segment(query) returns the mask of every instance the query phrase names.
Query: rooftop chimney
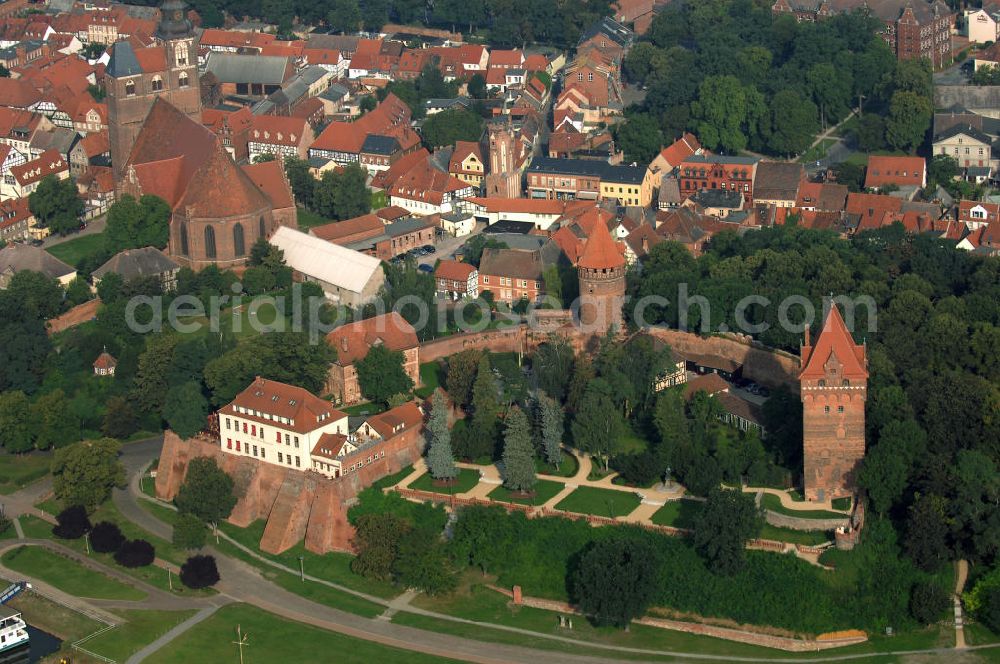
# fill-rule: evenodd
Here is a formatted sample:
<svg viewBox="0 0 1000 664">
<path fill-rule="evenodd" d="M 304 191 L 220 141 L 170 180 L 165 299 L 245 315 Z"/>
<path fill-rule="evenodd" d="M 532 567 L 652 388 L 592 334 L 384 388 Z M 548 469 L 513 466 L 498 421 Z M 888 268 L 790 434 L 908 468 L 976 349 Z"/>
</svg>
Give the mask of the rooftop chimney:
<svg viewBox="0 0 1000 664">
<path fill-rule="evenodd" d="M 810 342 L 810 328 L 809 324 L 806 324 L 804 330 L 804 343 L 803 345 L 807 347 L 811 345 Z"/>
</svg>

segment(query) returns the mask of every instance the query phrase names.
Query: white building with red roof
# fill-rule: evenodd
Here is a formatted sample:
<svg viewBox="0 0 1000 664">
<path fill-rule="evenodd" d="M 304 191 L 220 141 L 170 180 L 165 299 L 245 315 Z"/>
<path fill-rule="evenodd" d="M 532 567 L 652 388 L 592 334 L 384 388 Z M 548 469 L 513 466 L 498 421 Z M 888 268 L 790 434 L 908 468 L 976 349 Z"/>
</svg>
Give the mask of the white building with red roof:
<svg viewBox="0 0 1000 664">
<path fill-rule="evenodd" d="M 475 299 L 478 295 L 478 270 L 473 264 L 447 259 L 438 262 L 434 273 L 436 284 L 436 290 L 439 295 L 456 299 L 467 297 Z"/>
</svg>

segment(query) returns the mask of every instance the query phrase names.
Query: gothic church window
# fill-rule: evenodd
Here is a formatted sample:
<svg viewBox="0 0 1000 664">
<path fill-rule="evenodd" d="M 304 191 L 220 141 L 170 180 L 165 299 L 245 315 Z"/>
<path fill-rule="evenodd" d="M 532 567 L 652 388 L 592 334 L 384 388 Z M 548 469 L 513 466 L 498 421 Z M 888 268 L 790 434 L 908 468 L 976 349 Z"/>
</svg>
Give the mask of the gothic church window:
<svg viewBox="0 0 1000 664">
<path fill-rule="evenodd" d="M 185 225 L 181 225 L 180 230 L 180 240 L 181 246 L 180 253 L 185 256 L 187 256 L 189 252 L 188 245 L 188 238 L 187 229 Z"/>
<path fill-rule="evenodd" d="M 242 224 L 236 223 L 233 228 L 234 251 L 236 256 L 241 257 L 245 255 L 245 243 L 244 230 Z"/>
<path fill-rule="evenodd" d="M 207 226 L 204 233 L 205 237 L 205 253 L 206 257 L 212 259 L 216 258 L 216 241 L 214 228 L 211 226 Z"/>
<path fill-rule="evenodd" d="M 175 60 L 177 66 L 187 66 L 187 48 L 186 44 L 180 43 L 175 48 Z"/>
</svg>

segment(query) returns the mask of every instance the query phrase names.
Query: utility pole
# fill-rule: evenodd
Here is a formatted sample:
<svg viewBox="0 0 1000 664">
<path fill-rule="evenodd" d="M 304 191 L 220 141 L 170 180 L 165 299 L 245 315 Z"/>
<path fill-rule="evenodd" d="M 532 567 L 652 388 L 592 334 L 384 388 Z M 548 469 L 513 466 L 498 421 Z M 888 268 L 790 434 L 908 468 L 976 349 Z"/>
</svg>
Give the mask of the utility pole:
<svg viewBox="0 0 1000 664">
<path fill-rule="evenodd" d="M 169 568 L 166 569 L 166 570 L 168 578 L 168 586 L 170 591 L 172 592 L 173 588 L 172 587 L 172 576 L 171 572 Z"/>
<path fill-rule="evenodd" d="M 299 555 L 301 556 L 298 557 L 300 564 L 300 579 L 303 583 L 304 581 L 304 556 Z"/>
<path fill-rule="evenodd" d="M 237 630 L 237 641 L 231 642 L 238 646 L 240 659 L 240 664 L 244 664 L 243 649 L 245 646 L 248 647 L 248 635 L 242 633 L 240 625 L 238 623 Z"/>
<path fill-rule="evenodd" d="M 86 552 L 89 557 L 90 553 L 89 536 L 89 532 L 88 531 L 86 534 L 85 532 L 85 538 Z"/>
</svg>

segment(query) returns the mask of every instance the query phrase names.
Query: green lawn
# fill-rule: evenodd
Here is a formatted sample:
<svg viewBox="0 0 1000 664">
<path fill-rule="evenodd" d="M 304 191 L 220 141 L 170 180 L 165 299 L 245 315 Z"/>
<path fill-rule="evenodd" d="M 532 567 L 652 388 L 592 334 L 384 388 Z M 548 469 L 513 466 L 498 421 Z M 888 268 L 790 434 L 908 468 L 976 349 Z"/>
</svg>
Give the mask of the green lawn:
<svg viewBox="0 0 1000 664">
<path fill-rule="evenodd" d="M 841 498 L 835 499 L 831 502 L 833 508 L 839 510 L 849 510 L 851 507 L 852 499 L 848 497 Z"/>
<path fill-rule="evenodd" d="M 535 496 L 528 498 L 516 495 L 512 495 L 510 491 L 502 486 L 500 486 L 489 493 L 489 499 L 497 501 L 508 502 L 531 505 L 541 505 L 559 493 L 565 486 L 563 483 L 551 480 L 539 480 L 535 486 Z"/>
<path fill-rule="evenodd" d="M 536 457 L 535 462 L 536 473 L 562 477 L 574 477 L 579 468 L 579 462 L 575 456 L 564 450 L 561 455 L 561 461 L 558 469 L 553 466 L 540 457 Z"/>
<path fill-rule="evenodd" d="M 799 163 L 810 163 L 821 159 L 825 157 L 831 146 L 835 144 L 838 140 L 831 138 L 822 139 L 818 144 L 809 148 L 799 159 Z"/>
<path fill-rule="evenodd" d="M 689 529 L 693 528 L 696 520 L 704 506 L 704 502 L 687 499 L 681 499 L 668 502 L 651 517 L 654 524 Z"/>
<path fill-rule="evenodd" d="M 480 476 L 479 471 L 465 468 L 461 468 L 453 486 L 435 486 L 433 479 L 428 472 L 413 481 L 408 488 L 417 490 L 449 495 L 464 493 L 472 489 L 479 482 Z"/>
<path fill-rule="evenodd" d="M 401 591 L 391 583 L 368 579 L 353 573 L 349 567 L 354 556 L 345 553 L 333 552 L 325 554 L 317 554 L 306 550 L 301 542 L 283 553 L 274 555 L 259 550 L 259 543 L 263 535 L 265 524 L 264 520 L 258 520 L 246 528 L 239 528 L 225 522 L 220 525 L 220 529 L 241 544 L 265 557 L 295 570 L 299 569 L 299 557 L 302 557 L 305 570 L 308 574 L 367 594 L 385 598 L 397 596 Z M 301 584 L 296 572 L 295 583 Z M 318 585 L 313 583 L 306 585 Z"/>
<path fill-rule="evenodd" d="M 32 515 L 21 515 L 19 519 L 26 538 L 41 539 L 52 539 L 52 524 Z"/>
<path fill-rule="evenodd" d="M 75 661 L 80 658 L 80 654 L 72 649 L 70 644 L 105 627 L 105 625 L 37 594 L 31 590 L 19 594 L 6 605 L 20 612 L 26 623 L 56 636 L 62 640 L 60 651 L 45 661 L 58 662 L 62 656 L 68 661 Z"/>
<path fill-rule="evenodd" d="M 384 191 L 372 191 L 372 210 L 377 211 L 389 206 L 389 196 L 387 192 L 383 190 Z"/>
<path fill-rule="evenodd" d="M 593 487 L 580 487 L 556 505 L 556 509 L 572 512 L 608 517 L 615 517 L 627 515 L 635 509 L 641 502 L 639 497 L 633 493 Z"/>
<path fill-rule="evenodd" d="M 809 546 L 816 546 L 833 540 L 832 533 L 824 531 L 801 531 L 773 526 L 765 523 L 759 537 L 762 539 L 774 540 Z"/>
<path fill-rule="evenodd" d="M 6 552 L 2 557 L 3 562 L 8 568 L 42 580 L 63 591 L 73 595 L 98 599 L 142 600 L 146 597 L 145 593 L 98 572 L 86 568 L 69 559 L 37 546 L 25 546 Z"/>
<path fill-rule="evenodd" d="M 298 228 L 304 232 L 313 227 L 331 223 L 333 220 L 325 218 L 313 212 L 301 207 L 297 207 L 297 220 Z"/>
<path fill-rule="evenodd" d="M 617 453 L 622 454 L 642 453 L 648 448 L 649 443 L 642 435 L 637 432 L 627 424 L 619 440 L 620 447 Z"/>
<path fill-rule="evenodd" d="M 352 406 L 339 408 L 340 411 L 350 416 L 360 416 L 377 414 L 385 411 L 386 407 L 382 404 L 366 403 L 365 403 Z"/>
<path fill-rule="evenodd" d="M 61 512 L 62 508 L 61 504 L 53 497 L 36 504 L 36 507 L 45 512 L 53 516 L 57 516 Z"/>
<path fill-rule="evenodd" d="M 194 614 L 196 611 L 129 610 L 116 611 L 127 621 L 112 629 L 86 642 L 81 646 L 92 652 L 118 662 L 125 662 L 130 656 Z"/>
<path fill-rule="evenodd" d="M 238 648 L 235 644 L 237 625 L 247 638 L 244 653 L 247 664 L 263 662 L 293 662 L 300 664 L 335 662 L 365 664 L 373 662 L 396 662 L 412 664 L 453 661 L 380 645 L 373 642 L 357 639 L 284 619 L 249 605 L 233 604 L 222 608 L 208 619 L 189 630 L 144 661 L 150 664 L 186 664 L 190 662 L 239 662 Z"/>
<path fill-rule="evenodd" d="M 393 486 L 398 483 L 413 472 L 413 465 L 409 465 L 396 473 L 382 478 L 372 483 L 372 488 L 381 489 Z"/>
<path fill-rule="evenodd" d="M 76 266 L 83 258 L 104 250 L 105 238 L 104 233 L 95 233 L 74 238 L 49 247 L 47 251 L 60 260 L 72 266 Z"/>
<path fill-rule="evenodd" d="M 821 554 L 818 559 L 820 563 L 832 567 L 840 567 L 846 564 L 849 560 L 852 554 L 850 551 L 841 550 L 834 547 L 830 547 Z"/>
<path fill-rule="evenodd" d="M 0 494 L 9 494 L 14 492 L 49 473 L 52 458 L 51 454 L 36 452 L 28 454 L 18 455 L 4 453 L 0 454 Z"/>
<path fill-rule="evenodd" d="M 764 508 L 780 514 L 806 519 L 847 519 L 848 515 L 840 513 L 823 510 L 795 510 L 784 507 L 781 503 L 780 497 L 775 494 L 763 494 L 761 503 Z"/>
<path fill-rule="evenodd" d="M 419 397 L 425 399 L 429 397 L 441 384 L 444 372 L 442 365 L 436 361 L 420 364 L 419 373 L 422 386 L 413 391 Z"/>
</svg>

